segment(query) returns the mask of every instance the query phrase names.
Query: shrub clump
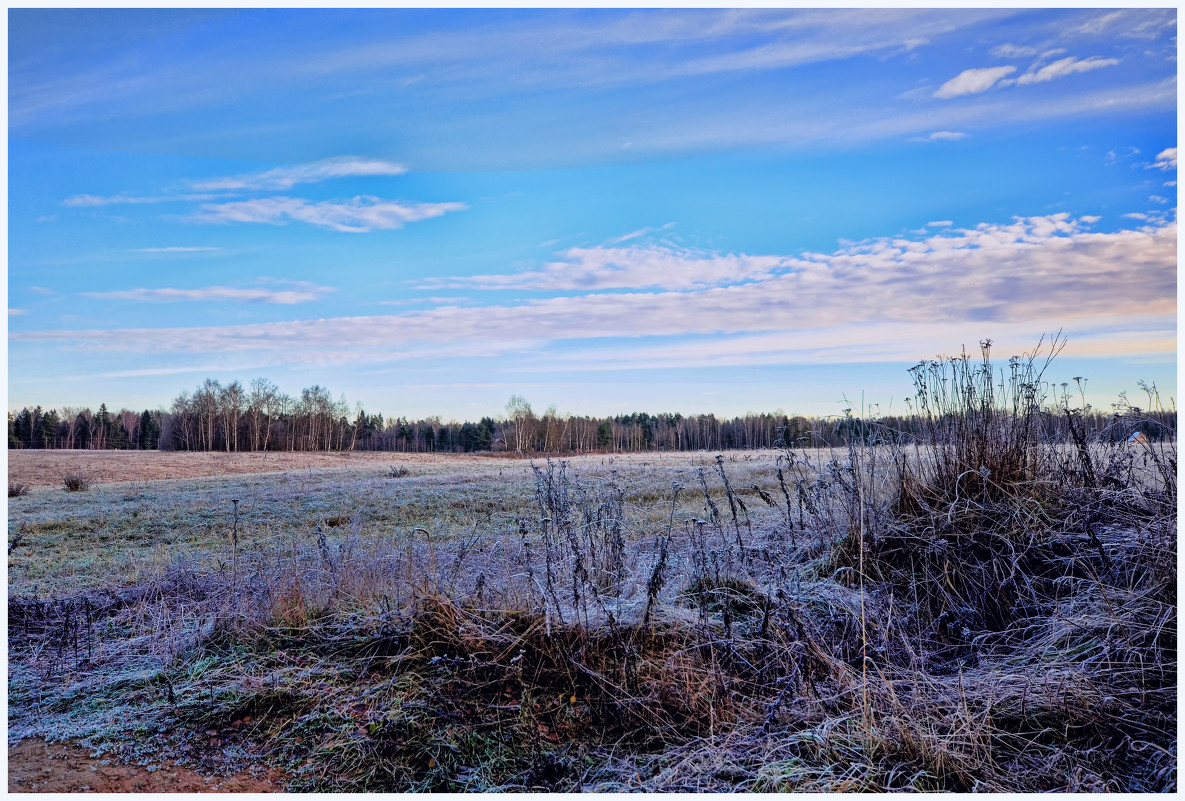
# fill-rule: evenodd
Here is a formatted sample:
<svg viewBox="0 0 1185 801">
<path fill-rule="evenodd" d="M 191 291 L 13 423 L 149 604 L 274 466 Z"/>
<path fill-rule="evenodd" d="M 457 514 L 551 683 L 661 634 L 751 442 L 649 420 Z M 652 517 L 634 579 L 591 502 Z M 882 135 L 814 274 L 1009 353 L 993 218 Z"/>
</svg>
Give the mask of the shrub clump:
<svg viewBox="0 0 1185 801">
<path fill-rule="evenodd" d="M 87 491 L 92 487 L 93 482 L 90 476 L 80 469 L 74 469 L 66 472 L 63 476 L 63 483 L 66 490 L 70 492 Z"/>
</svg>

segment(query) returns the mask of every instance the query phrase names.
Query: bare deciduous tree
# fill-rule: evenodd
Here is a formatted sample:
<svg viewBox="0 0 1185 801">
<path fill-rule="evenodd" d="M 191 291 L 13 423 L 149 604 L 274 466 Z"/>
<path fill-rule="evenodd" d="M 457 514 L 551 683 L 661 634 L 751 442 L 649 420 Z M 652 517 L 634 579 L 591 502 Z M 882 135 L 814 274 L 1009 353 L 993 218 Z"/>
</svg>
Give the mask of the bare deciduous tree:
<svg viewBox="0 0 1185 801">
<path fill-rule="evenodd" d="M 266 441 L 270 432 L 271 415 L 278 387 L 267 379 L 261 377 L 253 380 L 248 398 L 248 412 L 251 423 L 251 446 L 253 450 L 266 450 Z M 266 427 L 267 434 L 262 434 Z"/>
<path fill-rule="evenodd" d="M 518 395 L 512 395 L 506 405 L 507 420 L 513 424 L 513 434 L 516 452 L 521 455 L 524 451 L 524 446 L 530 447 L 533 424 L 535 420 L 534 412 L 526 399 Z"/>
</svg>

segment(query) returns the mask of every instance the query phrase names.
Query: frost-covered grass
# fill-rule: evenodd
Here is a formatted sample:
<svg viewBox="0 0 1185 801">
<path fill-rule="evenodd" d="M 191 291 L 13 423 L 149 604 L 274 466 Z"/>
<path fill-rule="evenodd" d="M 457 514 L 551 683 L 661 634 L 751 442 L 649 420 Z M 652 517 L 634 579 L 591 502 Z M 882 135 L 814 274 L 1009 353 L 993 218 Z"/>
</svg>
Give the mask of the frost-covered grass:
<svg viewBox="0 0 1185 801">
<path fill-rule="evenodd" d="M 305 470 L 257 475 L 98 484 L 88 492 L 67 493 L 62 487 L 39 487 L 9 501 L 9 541 L 20 540 L 9 556 L 9 589 L 16 594 L 61 595 L 112 584 L 129 584 L 149 578 L 178 556 L 208 561 L 228 558 L 237 498 L 239 547 L 264 546 L 286 538 L 315 536 L 315 528 L 348 529 L 361 536 L 406 534 L 419 527 L 441 542 L 472 529 L 474 524 L 513 529 L 516 521 L 533 503 L 531 460 L 439 460 L 410 466 L 408 475 L 390 479 L 387 466 Z M 668 491 L 672 480 L 692 484 L 697 466 L 713 463 L 711 454 L 584 456 L 568 461 L 589 480 L 617 475 L 626 488 L 628 502 L 643 515 Z M 767 492 L 775 490 L 767 466 L 772 457 L 741 453 L 728 456 L 744 483 L 762 482 Z"/>
<path fill-rule="evenodd" d="M 937 417 L 923 442 L 880 438 L 839 451 L 589 457 L 561 462 L 500 460 L 417 463 L 397 479 L 377 465 L 215 479 L 98 485 L 86 494 L 40 489 L 10 500 L 9 737 L 75 738 L 130 758 L 184 757 L 213 769 L 257 758 L 283 770 L 293 790 L 748 790 L 1163 791 L 1176 789 L 1176 446 L 1173 440 L 1133 444 L 1101 435 L 1068 446 L 1041 438 L 1042 407 L 1018 407 L 978 394 L 998 381 L 984 368 L 961 375 L 955 410 Z"/>
</svg>

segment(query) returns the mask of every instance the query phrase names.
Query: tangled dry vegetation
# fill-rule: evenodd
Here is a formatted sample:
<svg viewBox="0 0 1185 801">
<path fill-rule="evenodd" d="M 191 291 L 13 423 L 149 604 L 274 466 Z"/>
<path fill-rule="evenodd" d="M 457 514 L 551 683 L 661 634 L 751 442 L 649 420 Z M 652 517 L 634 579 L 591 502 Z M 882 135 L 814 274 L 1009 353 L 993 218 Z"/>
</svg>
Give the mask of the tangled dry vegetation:
<svg viewBox="0 0 1185 801">
<path fill-rule="evenodd" d="M 237 517 L 218 560 L 179 555 L 153 578 L 122 590 L 54 600 L 9 597 L 10 713 L 17 731 L 34 732 L 48 720 L 101 748 L 126 749 L 129 731 L 158 732 L 184 752 L 253 756 L 283 768 L 294 790 L 740 790 L 1167 791 L 1176 789 L 1176 453 L 1174 437 L 1136 444 L 1078 426 L 1071 446 L 1046 441 L 1043 422 L 1052 413 L 1078 419 L 1064 397 L 1060 409 L 1041 394 L 1043 363 L 1034 356 L 995 370 L 984 355 L 919 365 L 915 411 L 929 422 L 925 438 L 907 443 L 871 423 L 845 453 L 773 453 L 761 479 L 721 457 L 661 489 L 619 474 L 585 476 L 565 462 L 536 464 L 530 501 L 503 518 L 477 515 L 445 536 L 430 527 L 374 530 L 360 515 L 321 519 L 313 530 L 253 545 L 240 541 Z M 1135 412 L 1115 418 L 1115 427 L 1139 424 Z"/>
<path fill-rule="evenodd" d="M 65 472 L 62 477 L 62 481 L 66 490 L 70 492 L 88 491 L 94 483 L 92 478 L 85 472 L 79 469 L 73 469 Z"/>
</svg>

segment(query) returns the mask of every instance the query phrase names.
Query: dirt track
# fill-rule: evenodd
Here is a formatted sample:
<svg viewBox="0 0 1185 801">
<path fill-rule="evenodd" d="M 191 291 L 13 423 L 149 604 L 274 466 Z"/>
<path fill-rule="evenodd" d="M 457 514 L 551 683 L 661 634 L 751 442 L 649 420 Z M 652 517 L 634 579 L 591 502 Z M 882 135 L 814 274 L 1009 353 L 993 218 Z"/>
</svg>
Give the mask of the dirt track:
<svg viewBox="0 0 1185 801">
<path fill-rule="evenodd" d="M 8 792 L 13 793 L 34 792 L 57 793 L 92 792 L 101 793 L 158 792 L 283 792 L 283 787 L 278 774 L 260 772 L 259 776 L 241 774 L 228 777 L 207 777 L 168 762 L 162 763 L 157 770 L 151 771 L 143 767 L 118 764 L 113 760 L 91 758 L 87 749 L 69 744 L 52 744 L 37 740 L 25 740 L 9 748 Z"/>
</svg>

